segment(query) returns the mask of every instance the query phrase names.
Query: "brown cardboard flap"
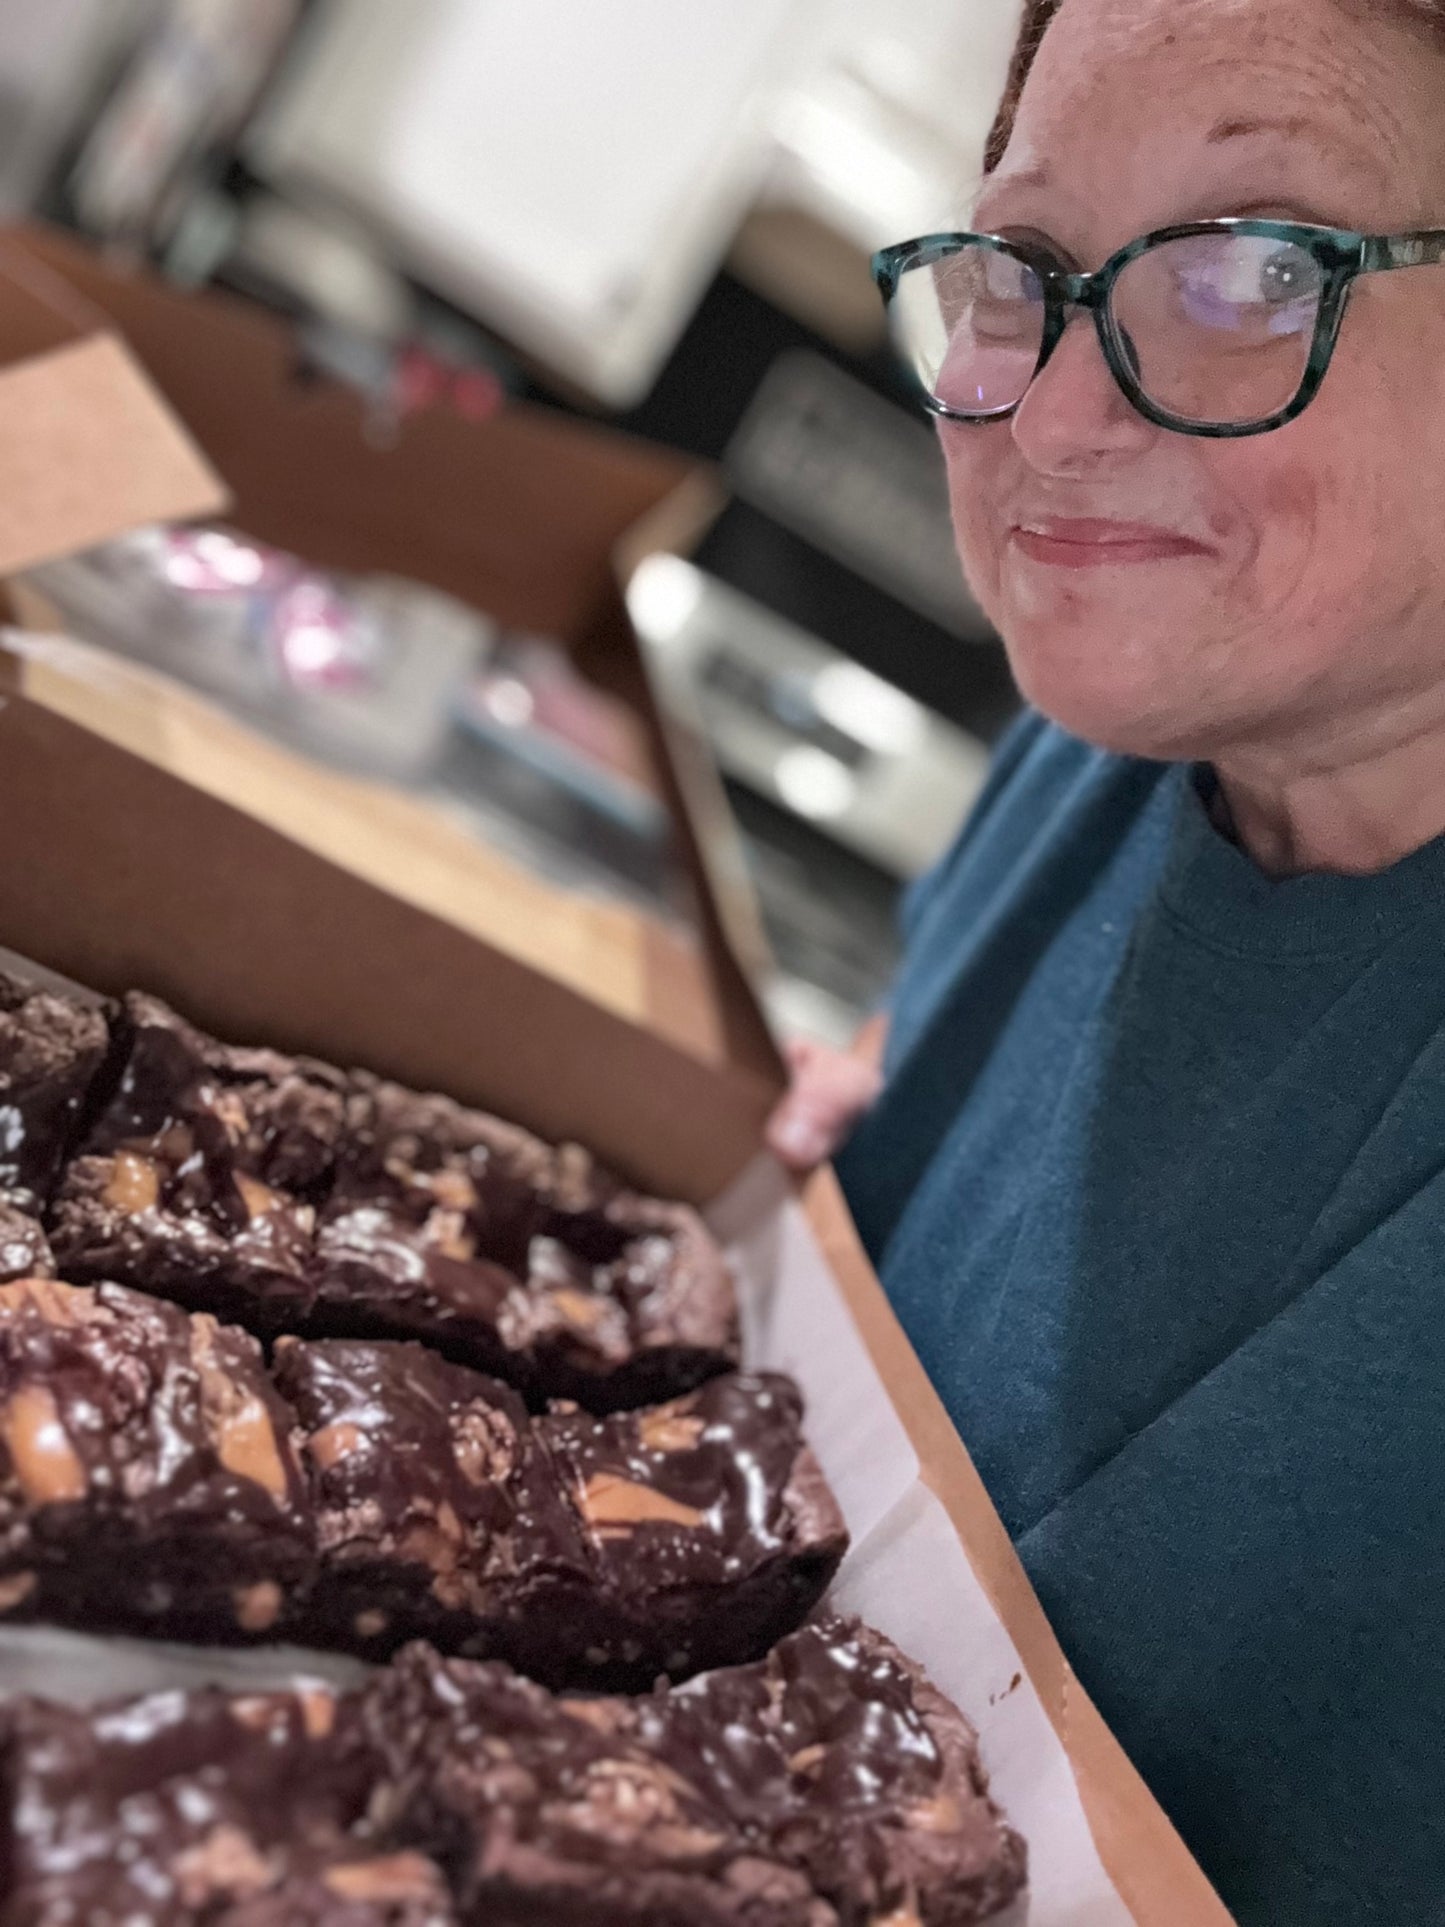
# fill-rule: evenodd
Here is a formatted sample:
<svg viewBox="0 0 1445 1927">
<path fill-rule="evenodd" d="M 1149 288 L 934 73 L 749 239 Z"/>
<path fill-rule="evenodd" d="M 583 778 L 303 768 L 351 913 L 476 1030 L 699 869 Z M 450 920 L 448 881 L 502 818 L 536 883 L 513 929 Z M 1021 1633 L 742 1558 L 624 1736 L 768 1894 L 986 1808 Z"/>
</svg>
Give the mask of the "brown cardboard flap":
<svg viewBox="0 0 1445 1927">
<path fill-rule="evenodd" d="M 29 697 L 0 697 L 0 942 L 111 995 L 138 985 L 152 988 L 222 1036 L 304 1048 L 498 1110 L 553 1138 L 573 1137 L 602 1146 L 627 1174 L 650 1189 L 703 1201 L 724 1186 L 752 1155 L 773 1092 L 767 1081 L 731 1065 L 713 1066 L 444 919 L 366 880 L 274 828 Z"/>
<path fill-rule="evenodd" d="M 218 799 L 227 802 L 415 907 L 438 916 L 636 1023 L 648 1023 L 673 1043 L 708 1062 L 722 1062 L 725 1046 L 703 957 L 689 932 L 661 925 L 626 905 L 580 897 L 531 876 L 429 806 L 395 789 L 346 778 L 272 744 L 160 675 L 65 638 L 10 635 L 10 647 L 22 653 L 20 692 Z"/>
<path fill-rule="evenodd" d="M 7 573 L 88 547 L 144 522 L 219 511 L 227 502 L 224 489 L 120 340 L 97 335 L 0 370 L 0 573 Z"/>
<path fill-rule="evenodd" d="M 1101 1860 L 1141 1927 L 1230 1927 L 1231 1916 L 1073 1674 L 972 1460 L 885 1297 L 857 1236 L 835 1176 L 826 1167 L 807 1184 L 804 1200 L 809 1219 L 893 1405 L 902 1417 L 919 1458 L 922 1477 L 949 1515 L 977 1576 L 1014 1641 L 1048 1717 L 1068 1753 Z"/>
</svg>

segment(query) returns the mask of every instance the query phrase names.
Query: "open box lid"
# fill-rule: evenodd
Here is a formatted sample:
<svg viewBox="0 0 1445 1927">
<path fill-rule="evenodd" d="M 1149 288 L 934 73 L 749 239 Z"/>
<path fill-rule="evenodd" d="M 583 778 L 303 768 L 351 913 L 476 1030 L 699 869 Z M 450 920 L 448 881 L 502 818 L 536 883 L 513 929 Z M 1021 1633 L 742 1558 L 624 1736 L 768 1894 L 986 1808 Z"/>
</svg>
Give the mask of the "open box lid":
<svg viewBox="0 0 1445 1927">
<path fill-rule="evenodd" d="M 227 506 L 224 486 L 105 318 L 42 264 L 7 250 L 0 257 L 0 566 L 3 575 L 106 540 L 144 522 L 214 513 Z"/>
<path fill-rule="evenodd" d="M 362 401 L 332 383 L 299 384 L 290 330 L 269 316 L 221 296 L 188 294 L 103 264 L 79 244 L 39 229 L 14 229 L 0 243 L 0 381 L 13 393 L 44 375 L 49 411 L 7 435 L 14 482 L 50 503 L 40 541 L 10 541 L 0 565 L 12 570 L 155 517 L 214 513 L 228 499 L 186 430 L 226 474 L 231 520 L 251 534 L 332 568 L 407 574 L 482 607 L 505 624 L 558 635 L 591 672 L 628 698 L 663 745 L 611 560 L 619 539 L 692 471 L 680 457 L 534 408 L 516 407 L 483 428 L 437 412 L 404 423 L 384 448 L 367 439 Z M 46 737 L 74 784 L 77 765 L 101 767 L 104 746 L 179 782 L 167 806 L 187 815 L 197 791 L 252 818 L 296 856 L 304 850 L 443 924 L 494 959 L 548 976 L 630 1028 L 646 1030 L 691 1070 L 719 1073 L 736 1115 L 678 1154 L 673 1175 L 634 1167 L 658 1186 L 704 1197 L 744 1162 L 780 1082 L 777 1057 L 716 911 L 684 812 L 674 812 L 695 876 L 699 931 L 681 935 L 631 909 L 586 903 L 537 883 L 409 799 L 324 772 L 265 743 L 163 680 L 96 651 L 31 644 L 6 677 L 16 696 L 50 716 L 26 719 L 27 743 Z M 156 798 L 132 766 L 122 781 L 127 803 L 95 807 L 116 820 L 109 878 L 90 874 L 105 837 L 50 852 L 49 942 L 8 939 L 92 980 L 81 931 L 61 929 L 69 866 L 80 862 L 128 925 L 147 886 L 134 859 L 141 838 L 176 857 L 167 825 L 126 822 L 132 792 Z M 160 945 L 133 978 L 155 980 L 224 1031 L 245 1027 L 177 984 Z M 545 1115 L 508 1093 L 509 1107 L 546 1133 L 585 1132 L 585 1106 Z M 59 446 L 66 469 L 89 462 L 108 484 L 68 493 L 47 452 Z M 167 914 L 199 889 L 180 860 L 169 873 Z M 6 882 L 0 914 L 23 918 L 24 859 Z M 426 1054 L 406 1072 L 413 1082 L 446 1082 L 446 1064 Z M 77 419 L 85 444 L 48 434 L 49 422 Z M 207 940 L 231 947 L 218 902 Z M 0 723 L 0 743 L 25 712 L 15 703 Z M 653 1123 L 638 1132 L 639 1146 L 661 1143 Z M 173 954 L 200 940 L 173 930 Z M 341 1026 L 333 1050 L 355 1052 Z M 351 1036 L 378 1034 L 371 1018 Z"/>
</svg>

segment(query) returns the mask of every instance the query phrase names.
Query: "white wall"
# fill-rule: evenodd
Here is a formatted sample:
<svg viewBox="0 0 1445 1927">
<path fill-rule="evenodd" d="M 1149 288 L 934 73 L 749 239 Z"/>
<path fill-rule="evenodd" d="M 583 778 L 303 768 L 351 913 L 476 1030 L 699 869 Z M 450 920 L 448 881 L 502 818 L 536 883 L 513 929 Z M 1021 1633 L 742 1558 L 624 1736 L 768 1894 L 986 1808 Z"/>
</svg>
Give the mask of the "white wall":
<svg viewBox="0 0 1445 1927">
<path fill-rule="evenodd" d="M 961 214 L 1004 74 L 1019 0 L 404 0 L 330 0 L 252 149 L 252 162 L 290 192 L 337 199 L 381 233 L 402 263 L 604 399 L 622 404 L 645 391 L 763 178 L 778 141 L 824 186 L 842 225 L 870 247 L 939 213 Z"/>
</svg>

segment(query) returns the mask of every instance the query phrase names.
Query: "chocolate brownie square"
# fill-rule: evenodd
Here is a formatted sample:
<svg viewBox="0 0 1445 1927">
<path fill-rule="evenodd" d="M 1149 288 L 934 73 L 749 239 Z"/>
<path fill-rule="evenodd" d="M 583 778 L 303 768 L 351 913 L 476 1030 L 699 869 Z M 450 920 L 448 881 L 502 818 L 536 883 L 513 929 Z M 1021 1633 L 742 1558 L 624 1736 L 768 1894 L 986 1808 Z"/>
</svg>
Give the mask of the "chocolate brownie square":
<svg viewBox="0 0 1445 1927">
<path fill-rule="evenodd" d="M 208 1641 L 271 1635 L 314 1572 L 314 1525 L 291 1434 L 293 1419 L 270 1386 L 259 1345 L 247 1334 L 115 1285 L 86 1288 L 32 1279 L 0 1286 L 0 1607 L 14 1615 Z"/>
<path fill-rule="evenodd" d="M 551 1463 L 554 1482 L 571 1500 L 583 1525 L 590 1556 L 591 1609 L 578 1608 L 549 1633 L 553 1665 L 540 1652 L 511 1655 L 539 1678 L 566 1676 L 597 1688 L 637 1691 L 663 1673 L 676 1677 L 759 1657 L 806 1618 L 830 1584 L 848 1543 L 845 1525 L 824 1475 L 802 1436 L 803 1401 L 795 1382 L 779 1374 L 731 1374 L 663 1406 L 598 1418 L 586 1413 L 555 1411 L 534 1421 L 537 1438 Z"/>
<path fill-rule="evenodd" d="M 360 1695 L 360 1720 L 383 1768 L 371 1801 L 393 1840 L 422 1843 L 447 1868 L 463 1921 L 637 1922 L 649 1927 L 840 1927 L 895 1921 L 926 1927 L 971 1927 L 999 1916 L 1026 1885 L 1026 1851 L 990 1799 L 975 1736 L 966 1720 L 888 1640 L 853 1621 L 826 1618 L 791 1635 L 766 1659 L 637 1698 L 558 1699 L 500 1666 L 442 1659 L 426 1647 L 411 1648 Z"/>
<path fill-rule="evenodd" d="M 304 1319 L 312 1299 L 316 1202 L 328 1188 L 345 1110 L 345 1079 L 321 1062 L 219 1044 L 185 1022 L 157 999 L 134 993 L 127 997 L 117 1031 L 124 1062 L 117 1086 L 62 1177 L 50 1228 L 59 1269 L 70 1279 L 125 1282 L 266 1333 Z"/>
<path fill-rule="evenodd" d="M 561 1700 L 501 1665 L 442 1659 L 426 1646 L 408 1648 L 362 1697 L 362 1722 L 383 1766 L 372 1799 L 390 1837 L 433 1854 L 446 1869 L 462 1921 L 473 1927 L 496 1921 L 528 1921 L 560 1927 L 839 1927 L 837 1914 L 815 1893 L 805 1875 L 753 1848 L 734 1828 L 708 1786 L 705 1762 L 677 1763 L 636 1739 L 628 1700 Z"/>
<path fill-rule="evenodd" d="M 972 1927 L 1005 1911 L 1027 1885 L 1027 1850 L 991 1799 L 975 1731 L 965 1717 L 890 1640 L 856 1620 L 826 1615 L 782 1641 L 761 1665 L 716 1671 L 634 1705 L 637 1739 L 653 1754 L 705 1774 L 711 1795 L 741 1835 L 801 1873 L 844 1921 L 912 1920 L 924 1927 Z"/>
<path fill-rule="evenodd" d="M 719 1252 L 694 1212 L 630 1197 L 578 1146 L 553 1147 L 489 1115 L 373 1079 L 357 1078 L 333 1189 L 318 1232 L 318 1320 L 339 1333 L 419 1337 L 462 1363 L 507 1379 L 535 1400 L 566 1396 L 600 1411 L 665 1398 L 737 1363 L 737 1323 L 734 1291 Z"/>
<path fill-rule="evenodd" d="M 551 1684 L 647 1688 L 660 1674 L 753 1657 L 802 1620 L 826 1588 L 847 1543 L 841 1517 L 800 1431 L 801 1401 L 790 1381 L 769 1376 L 720 1379 L 668 1407 L 602 1419 L 574 1410 L 531 1419 L 514 1392 L 418 1346 L 380 1342 L 284 1340 L 276 1346 L 275 1381 L 300 1423 L 317 1524 L 321 1569 L 300 1631 L 310 1642 L 379 1657 L 418 1635 L 452 1652 L 500 1658 Z"/>
<path fill-rule="evenodd" d="M 300 1426 L 302 1458 L 311 1482 L 321 1566 L 300 1635 L 313 1643 L 380 1658 L 411 1638 L 426 1637 L 449 1650 L 489 1655 L 512 1650 L 521 1627 L 545 1650 L 553 1621 L 590 1597 L 591 1573 L 584 1534 L 547 1458 L 537 1451 L 527 1410 L 515 1391 L 414 1344 L 363 1340 L 302 1341 L 286 1338 L 275 1348 L 275 1381 Z"/>
<path fill-rule="evenodd" d="M 319 1685 L 290 1692 L 233 1695 L 216 1688 L 155 1694 L 90 1710 L 25 1699 L 9 1704 L 0 1720 L 0 1799 L 5 1829 L 5 1927 L 194 1927 L 221 1921 L 258 1927 L 268 1916 L 253 1911 L 290 1880 L 324 1882 L 328 1866 L 348 1866 L 367 1851 L 350 1837 L 363 1814 L 375 1772 L 368 1755 L 353 1744 L 344 1705 Z M 450 1915 L 363 1913 L 271 1915 L 272 1920 L 313 1918 L 327 1927 L 386 1921 L 417 1927 Z"/>
</svg>

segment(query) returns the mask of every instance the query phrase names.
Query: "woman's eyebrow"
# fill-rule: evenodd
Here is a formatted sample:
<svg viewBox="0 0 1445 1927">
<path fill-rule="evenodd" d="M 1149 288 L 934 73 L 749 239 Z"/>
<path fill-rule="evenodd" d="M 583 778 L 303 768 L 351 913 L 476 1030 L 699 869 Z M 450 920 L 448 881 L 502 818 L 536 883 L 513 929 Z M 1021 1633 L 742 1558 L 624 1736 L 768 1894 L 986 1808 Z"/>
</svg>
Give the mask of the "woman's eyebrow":
<svg viewBox="0 0 1445 1927">
<path fill-rule="evenodd" d="M 1003 196 L 1011 196 L 1016 190 L 1029 193 L 1047 190 L 1053 185 L 1054 174 L 1045 162 L 1027 169 L 987 177 L 978 197 L 979 201 L 986 203 Z"/>
<path fill-rule="evenodd" d="M 1244 137 L 1266 135 L 1282 136 L 1289 139 L 1306 139 L 1314 143 L 1318 141 L 1318 131 L 1312 123 L 1303 117 L 1253 117 L 1236 115 L 1222 118 L 1212 126 L 1206 136 L 1206 144 L 1217 144 Z"/>
<path fill-rule="evenodd" d="M 1342 164 L 1362 177 L 1375 178 L 1379 170 L 1378 152 L 1360 146 L 1357 132 L 1352 134 L 1341 128 L 1322 128 L 1316 120 L 1301 116 L 1263 114 L 1259 116 L 1237 114 L 1222 117 L 1210 128 L 1205 138 L 1206 145 L 1217 147 L 1241 140 L 1254 139 L 1281 141 L 1294 148 L 1307 147 L 1313 154 L 1326 156 L 1332 164 Z M 1380 129 L 1380 136 L 1388 153 L 1389 147 L 1388 129 Z"/>
<path fill-rule="evenodd" d="M 1045 164 L 1006 177 L 990 178 L 985 182 L 969 215 L 970 225 L 985 230 L 998 224 L 998 217 L 989 214 L 989 210 L 1001 201 L 1006 209 L 1013 205 L 1017 192 L 1029 196 L 1048 190 L 1052 186 L 1054 175 Z"/>
</svg>

